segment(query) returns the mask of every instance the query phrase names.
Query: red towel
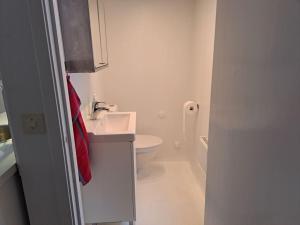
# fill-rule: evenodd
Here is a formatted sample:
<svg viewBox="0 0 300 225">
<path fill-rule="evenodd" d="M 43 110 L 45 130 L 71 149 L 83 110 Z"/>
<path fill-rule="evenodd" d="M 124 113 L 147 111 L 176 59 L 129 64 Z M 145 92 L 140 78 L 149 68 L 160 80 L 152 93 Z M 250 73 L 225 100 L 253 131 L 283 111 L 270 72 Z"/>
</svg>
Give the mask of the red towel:
<svg viewBox="0 0 300 225">
<path fill-rule="evenodd" d="M 81 102 L 79 97 L 70 81 L 70 76 L 67 76 L 67 81 L 71 111 L 72 117 L 74 136 L 75 144 L 76 148 L 77 160 L 78 168 L 80 177 L 79 177 L 82 184 L 85 185 L 91 180 L 92 176 L 91 177 L 91 172 L 89 158 L 89 141 L 87 133 L 83 119 L 81 114 L 80 109 Z"/>
</svg>

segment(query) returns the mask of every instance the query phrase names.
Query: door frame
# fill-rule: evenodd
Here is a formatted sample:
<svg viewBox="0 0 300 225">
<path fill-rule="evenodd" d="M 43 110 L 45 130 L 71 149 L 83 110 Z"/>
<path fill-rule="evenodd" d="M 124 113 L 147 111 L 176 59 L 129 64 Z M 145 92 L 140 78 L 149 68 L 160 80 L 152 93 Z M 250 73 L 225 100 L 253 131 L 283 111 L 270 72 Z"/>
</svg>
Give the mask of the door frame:
<svg viewBox="0 0 300 225">
<path fill-rule="evenodd" d="M 63 50 L 58 9 L 56 0 L 43 0 L 39 1 L 29 0 L 20 1 L 16 0 L 3 0 L 0 4 L 1 11 L 0 16 L 0 25 L 4 28 L 0 35 L 0 69 L 2 77 L 8 117 L 10 124 L 18 167 L 22 182 L 31 225 L 50 225 L 54 224 L 75 225 L 84 225 L 81 195 L 71 118 L 64 65 L 64 54 Z M 30 134 L 26 133 L 23 126 L 25 114 L 39 114 L 44 118 L 45 128 L 45 133 Z"/>
</svg>

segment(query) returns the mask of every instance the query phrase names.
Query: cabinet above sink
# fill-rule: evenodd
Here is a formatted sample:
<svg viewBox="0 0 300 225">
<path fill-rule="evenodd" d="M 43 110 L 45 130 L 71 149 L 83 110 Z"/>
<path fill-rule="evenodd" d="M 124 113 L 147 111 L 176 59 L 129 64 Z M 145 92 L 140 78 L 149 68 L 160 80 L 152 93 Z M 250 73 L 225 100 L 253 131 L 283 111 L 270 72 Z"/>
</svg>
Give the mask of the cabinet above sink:
<svg viewBox="0 0 300 225">
<path fill-rule="evenodd" d="M 106 26 L 105 9 L 102 0 L 64 0 L 62 1 L 58 1 L 63 42 L 65 57 L 65 61 L 66 71 L 70 73 L 88 73 L 95 72 L 108 65 L 107 39 L 106 34 Z"/>
</svg>

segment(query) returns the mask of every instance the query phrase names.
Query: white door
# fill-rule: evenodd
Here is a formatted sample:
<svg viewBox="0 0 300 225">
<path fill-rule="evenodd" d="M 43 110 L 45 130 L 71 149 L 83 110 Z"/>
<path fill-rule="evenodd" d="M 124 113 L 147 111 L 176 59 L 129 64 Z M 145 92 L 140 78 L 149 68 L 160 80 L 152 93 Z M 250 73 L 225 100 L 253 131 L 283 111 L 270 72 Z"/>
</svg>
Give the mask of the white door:
<svg viewBox="0 0 300 225">
<path fill-rule="evenodd" d="M 11 125 L 17 162 L 22 180 L 31 225 L 84 225 L 83 220 L 76 162 L 72 135 L 70 115 L 66 96 L 66 83 L 63 72 L 63 54 L 60 40 L 59 22 L 57 15 L 56 1 L 43 0 L 39 1 L 29 0 L 0 0 L 0 69 L 3 80 L 8 115 Z"/>
<path fill-rule="evenodd" d="M 218 1 L 214 63 L 209 141 L 205 225 L 293 225 L 300 224 L 300 74 L 300 0 L 222 0 Z"/>
</svg>

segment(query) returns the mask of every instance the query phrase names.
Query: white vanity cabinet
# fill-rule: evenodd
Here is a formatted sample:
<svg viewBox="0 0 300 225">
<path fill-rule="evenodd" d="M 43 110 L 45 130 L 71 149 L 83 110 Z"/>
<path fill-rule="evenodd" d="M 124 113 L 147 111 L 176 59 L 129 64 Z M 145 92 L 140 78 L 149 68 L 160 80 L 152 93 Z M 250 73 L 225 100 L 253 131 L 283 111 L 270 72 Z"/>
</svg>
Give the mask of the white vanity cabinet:
<svg viewBox="0 0 300 225">
<path fill-rule="evenodd" d="M 135 175 L 134 160 L 135 154 L 133 144 L 132 142 L 104 142 L 102 143 L 91 143 L 91 164 L 93 177 L 91 182 L 82 188 L 83 201 L 85 221 L 87 223 L 115 222 L 120 221 L 135 221 L 135 180 L 134 173 Z"/>
<path fill-rule="evenodd" d="M 128 222 L 133 222 L 136 218 L 135 193 L 136 171 L 136 166 L 134 142 L 135 138 L 135 113 L 108 113 L 105 119 L 93 121 L 87 121 L 86 124 L 90 139 L 90 160 L 92 172 L 92 179 L 90 183 L 82 187 L 82 194 L 85 222 L 91 224 L 96 223 L 117 222 L 121 221 Z"/>
</svg>

